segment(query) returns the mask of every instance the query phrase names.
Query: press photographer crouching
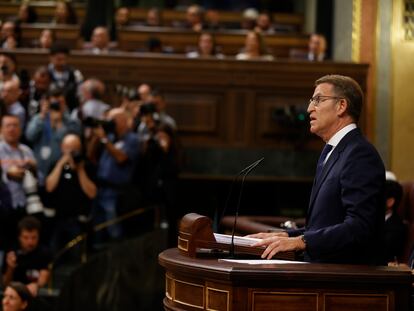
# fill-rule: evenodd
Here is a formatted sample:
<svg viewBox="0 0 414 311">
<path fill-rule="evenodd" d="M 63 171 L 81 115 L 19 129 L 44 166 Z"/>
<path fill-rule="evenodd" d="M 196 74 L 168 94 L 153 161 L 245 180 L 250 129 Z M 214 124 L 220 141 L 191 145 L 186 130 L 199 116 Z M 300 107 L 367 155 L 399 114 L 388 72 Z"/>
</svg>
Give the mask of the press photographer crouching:
<svg viewBox="0 0 414 311">
<path fill-rule="evenodd" d="M 85 158 L 80 137 L 74 134 L 67 134 L 63 139 L 61 145 L 61 157 L 56 163 L 46 179 L 46 190 L 48 194 L 48 207 L 52 208 L 55 212 L 51 245 L 54 251 L 58 251 L 78 235 L 84 232 L 88 229 L 88 223 L 92 208 L 92 200 L 96 197 L 97 189 L 94 181 L 96 174 L 95 167 Z"/>
<path fill-rule="evenodd" d="M 51 260 L 51 255 L 47 249 L 40 245 L 40 237 L 41 225 L 39 221 L 32 216 L 27 216 L 20 221 L 18 225 L 18 245 L 13 247 L 7 254 L 5 257 L 5 261 L 3 264 L 3 285 L 6 286 L 13 281 L 17 281 L 25 284 L 33 296 L 37 296 L 38 289 L 46 285 L 49 279 L 50 273 L 48 269 L 48 265 Z"/>
<path fill-rule="evenodd" d="M 180 215 L 176 205 L 176 190 L 177 178 L 179 170 L 179 149 L 177 141 L 176 133 L 172 127 L 159 119 L 159 115 L 154 104 L 148 103 L 140 107 L 139 121 L 140 121 L 139 127 L 140 155 L 137 167 L 134 173 L 134 181 L 139 185 L 144 197 L 145 204 L 155 206 L 159 212 L 158 221 L 162 227 L 169 227 L 171 240 L 176 240 L 176 222 Z"/>
<path fill-rule="evenodd" d="M 130 115 L 121 108 L 114 108 L 109 111 L 104 122 L 95 120 L 93 127 L 90 150 L 90 156 L 98 161 L 97 169 L 98 191 L 94 215 L 94 220 L 99 223 L 115 219 L 119 214 L 119 201 L 127 187 L 131 182 L 132 174 L 138 158 L 138 142 L 137 135 L 131 131 L 132 119 Z M 109 238 L 116 239 L 122 237 L 122 228 L 118 223 L 107 228 L 106 232 Z M 98 235 L 98 242 L 102 242 L 106 237 Z"/>
</svg>

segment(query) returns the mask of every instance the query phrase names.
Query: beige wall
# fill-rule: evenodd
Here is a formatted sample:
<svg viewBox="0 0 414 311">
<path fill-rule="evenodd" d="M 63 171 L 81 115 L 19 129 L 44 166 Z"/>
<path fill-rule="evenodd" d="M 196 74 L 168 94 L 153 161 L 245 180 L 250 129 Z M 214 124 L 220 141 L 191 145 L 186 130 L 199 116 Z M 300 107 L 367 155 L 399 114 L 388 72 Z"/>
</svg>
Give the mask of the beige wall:
<svg viewBox="0 0 414 311">
<path fill-rule="evenodd" d="M 400 180 L 414 180 L 414 41 L 406 41 L 403 37 L 402 17 L 403 7 L 402 8 L 403 0 L 393 0 L 393 7 L 392 42 L 392 73 L 391 100 L 392 104 L 391 131 L 391 168 L 397 175 Z"/>
</svg>

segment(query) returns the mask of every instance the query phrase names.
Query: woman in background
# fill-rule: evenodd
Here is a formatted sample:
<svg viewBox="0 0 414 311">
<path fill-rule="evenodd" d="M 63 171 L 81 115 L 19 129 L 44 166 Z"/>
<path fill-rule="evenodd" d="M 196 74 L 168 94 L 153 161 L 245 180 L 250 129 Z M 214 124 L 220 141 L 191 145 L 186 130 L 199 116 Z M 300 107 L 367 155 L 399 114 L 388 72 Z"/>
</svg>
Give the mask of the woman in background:
<svg viewBox="0 0 414 311">
<path fill-rule="evenodd" d="M 77 24 L 77 18 L 75 10 L 69 2 L 61 1 L 62 2 L 57 2 L 55 12 L 54 18 L 52 22 L 56 24 Z"/>
<path fill-rule="evenodd" d="M 249 31 L 246 36 L 244 51 L 236 55 L 236 60 L 274 60 L 273 56 L 267 53 L 267 50 L 264 41 L 263 37 L 260 33 L 253 31 Z"/>
<path fill-rule="evenodd" d="M 217 50 L 214 38 L 212 34 L 208 33 L 202 33 L 199 38 L 198 47 L 199 48 L 195 51 L 190 52 L 185 55 L 189 58 L 203 58 L 207 57 L 224 58 L 224 55 L 220 53 L 217 53 Z"/>
</svg>

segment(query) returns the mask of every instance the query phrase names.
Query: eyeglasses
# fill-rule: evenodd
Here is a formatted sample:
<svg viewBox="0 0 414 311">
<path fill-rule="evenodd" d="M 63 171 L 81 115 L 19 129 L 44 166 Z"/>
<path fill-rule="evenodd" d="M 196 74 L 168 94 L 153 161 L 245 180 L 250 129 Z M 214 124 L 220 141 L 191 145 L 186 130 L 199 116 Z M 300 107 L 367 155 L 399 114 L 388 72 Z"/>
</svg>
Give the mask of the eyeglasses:
<svg viewBox="0 0 414 311">
<path fill-rule="evenodd" d="M 331 96 L 316 95 L 309 100 L 309 104 L 314 104 L 312 105 L 317 106 L 321 103 L 327 100 L 332 99 L 341 100 L 339 99 L 344 99 L 343 97 Z"/>
</svg>

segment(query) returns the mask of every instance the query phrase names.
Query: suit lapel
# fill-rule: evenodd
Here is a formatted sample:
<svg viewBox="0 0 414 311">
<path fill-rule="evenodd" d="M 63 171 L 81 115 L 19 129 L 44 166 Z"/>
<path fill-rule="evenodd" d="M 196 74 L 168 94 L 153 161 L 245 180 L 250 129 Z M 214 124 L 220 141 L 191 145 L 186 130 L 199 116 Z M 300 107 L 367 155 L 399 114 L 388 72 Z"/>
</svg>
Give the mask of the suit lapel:
<svg viewBox="0 0 414 311">
<path fill-rule="evenodd" d="M 342 152 L 347 145 L 350 140 L 356 135 L 360 135 L 360 129 L 356 129 L 351 131 L 346 135 L 343 138 L 335 148 L 325 164 L 318 180 L 314 179 L 314 183 L 312 188 L 307 216 L 307 220 L 311 214 L 313 208 L 314 202 L 321 187 L 327 176 L 331 170 L 337 162 L 340 157 Z"/>
</svg>

